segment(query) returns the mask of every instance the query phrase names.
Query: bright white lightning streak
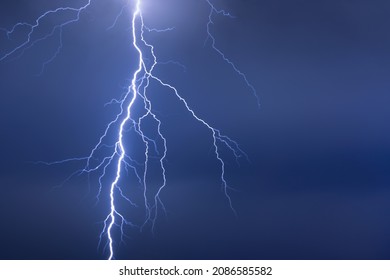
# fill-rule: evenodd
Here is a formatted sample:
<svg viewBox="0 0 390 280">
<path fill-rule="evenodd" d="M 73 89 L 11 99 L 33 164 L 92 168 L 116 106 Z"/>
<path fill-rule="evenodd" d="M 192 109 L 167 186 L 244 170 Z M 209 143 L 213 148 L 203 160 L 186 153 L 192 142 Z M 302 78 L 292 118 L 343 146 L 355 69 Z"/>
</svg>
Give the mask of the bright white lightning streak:
<svg viewBox="0 0 390 280">
<path fill-rule="evenodd" d="M 188 103 L 179 93 L 175 87 L 154 75 L 154 71 L 157 65 L 170 63 L 177 64 L 185 69 L 184 66 L 174 61 L 159 62 L 154 50 L 154 46 L 148 43 L 144 36 L 144 32 L 164 32 L 171 31 L 175 28 L 158 29 L 147 27 L 144 23 L 141 4 L 142 0 L 136 0 L 131 22 L 132 30 L 132 44 L 138 55 L 138 67 L 133 73 L 130 85 L 121 99 L 112 99 L 109 104 L 120 104 L 121 109 L 114 119 L 107 125 L 105 130 L 98 142 L 87 157 L 75 158 L 52 162 L 38 162 L 46 165 L 59 164 L 74 161 L 86 161 L 85 167 L 71 174 L 65 181 L 69 180 L 73 177 L 84 173 L 89 174 L 102 170 L 98 179 L 98 188 L 97 202 L 104 186 L 103 179 L 107 174 L 107 169 L 113 164 L 115 168 L 115 176 L 109 186 L 109 192 L 110 210 L 104 221 L 104 226 L 100 235 L 99 245 L 106 234 L 109 253 L 108 260 L 113 259 L 115 250 L 114 227 L 119 226 L 122 240 L 124 233 L 123 225 L 136 226 L 127 220 L 123 214 L 118 211 L 117 207 L 118 199 L 116 191 L 120 197 L 135 207 L 136 206 L 124 193 L 118 184 L 122 176 L 123 169 L 132 168 L 136 177 L 143 187 L 144 204 L 146 213 L 145 222 L 141 226 L 141 230 L 148 222 L 152 222 L 152 230 L 154 230 L 159 208 L 165 211 L 165 207 L 159 196 L 165 187 L 167 182 L 164 162 L 168 152 L 167 141 L 162 132 L 162 123 L 158 117 L 153 111 L 152 101 L 148 98 L 148 88 L 152 79 L 163 87 L 168 88 L 180 101 L 193 118 L 205 126 L 210 132 L 215 156 L 220 167 L 220 177 L 224 193 L 232 210 L 236 214 L 228 192 L 229 188 L 226 177 L 225 164 L 220 151 L 220 145 L 225 146 L 237 159 L 242 156 L 248 158 L 235 141 L 224 135 L 195 113 Z M 42 71 L 46 65 L 54 60 L 62 48 L 62 31 L 64 27 L 79 20 L 81 13 L 91 5 L 91 0 L 79 8 L 64 7 L 48 11 L 41 15 L 34 24 L 18 23 L 9 30 L 5 30 L 8 37 L 12 35 L 18 27 L 27 26 L 29 30 L 27 37 L 20 45 L 0 57 L 0 61 L 17 54 L 22 55 L 26 49 L 31 48 L 37 43 L 54 35 L 55 31 L 59 29 L 60 43 L 52 57 L 43 64 Z M 159 154 L 156 141 L 146 136 L 142 128 L 142 123 L 147 117 L 151 117 L 157 124 L 157 132 L 163 143 L 163 152 L 159 159 L 162 179 L 161 184 L 154 195 L 152 205 L 147 197 L 147 183 L 149 160 L 150 144 L 154 145 L 154 150 Z M 125 126 L 130 122 L 134 130 L 142 140 L 145 146 L 144 154 L 145 158 L 143 165 L 144 169 L 141 177 L 136 166 L 140 165 L 126 152 L 124 141 Z M 216 45 L 216 41 L 211 32 L 212 20 L 214 14 L 231 17 L 231 15 L 223 10 L 218 10 L 209 0 L 205 0 L 210 8 L 209 20 L 207 24 L 207 35 L 211 42 L 211 46 L 221 57 L 244 81 L 258 99 L 255 89 L 248 81 L 247 77 L 236 66 Z M 34 33 L 44 18 L 51 14 L 56 14 L 62 12 L 75 12 L 74 18 L 54 26 L 50 32 L 42 37 L 33 39 Z M 136 120 L 132 118 L 132 109 L 138 97 L 143 100 L 145 113 Z M 103 144 L 110 130 L 119 122 L 117 141 L 112 145 Z M 95 167 L 91 163 L 96 157 L 96 153 L 103 149 L 113 149 L 109 154 L 103 157 Z M 152 64 L 147 66 L 145 54 L 152 56 Z M 110 29 L 114 27 L 127 4 L 116 18 Z M 144 52 L 141 45 L 147 48 L 149 52 Z"/>
<path fill-rule="evenodd" d="M 142 70 L 144 64 L 143 59 L 143 55 L 141 50 L 137 44 L 136 27 L 136 20 L 140 13 L 140 0 L 137 0 L 135 10 L 133 14 L 132 23 L 132 28 L 133 46 L 137 51 L 139 55 L 139 64 L 137 69 L 134 73 L 129 92 L 133 92 L 133 96 L 127 108 L 127 114 L 121 123 L 119 129 L 118 141 L 115 148 L 117 153 L 119 153 L 119 157 L 117 163 L 117 170 L 115 179 L 112 183 L 110 189 L 110 201 L 111 211 L 109 215 L 110 221 L 107 228 L 107 232 L 109 243 L 109 248 L 110 254 L 108 259 L 111 260 L 114 256 L 112 229 L 115 223 L 115 215 L 121 216 L 122 221 L 125 220 L 123 216 L 117 212 L 115 204 L 115 199 L 114 192 L 120 178 L 122 169 L 123 160 L 126 154 L 125 149 L 123 143 L 123 133 L 125 124 L 131 119 L 131 109 L 136 99 L 138 91 L 136 83 L 137 81 L 138 75 Z"/>
</svg>

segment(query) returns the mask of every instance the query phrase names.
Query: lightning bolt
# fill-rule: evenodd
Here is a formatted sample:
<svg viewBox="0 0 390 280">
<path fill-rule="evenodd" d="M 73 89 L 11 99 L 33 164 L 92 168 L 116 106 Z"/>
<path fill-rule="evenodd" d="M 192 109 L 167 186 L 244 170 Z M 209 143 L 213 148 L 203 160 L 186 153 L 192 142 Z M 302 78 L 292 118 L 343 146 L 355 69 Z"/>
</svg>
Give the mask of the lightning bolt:
<svg viewBox="0 0 390 280">
<path fill-rule="evenodd" d="M 120 99 L 113 99 L 107 104 L 118 104 L 121 110 L 112 121 L 108 123 L 103 134 L 88 156 L 77 158 L 72 158 L 54 162 L 37 162 L 46 165 L 62 164 L 75 161 L 84 162 L 83 167 L 77 170 L 64 180 L 64 183 L 78 175 L 98 173 L 98 191 L 96 197 L 97 204 L 104 192 L 108 189 L 109 203 L 109 211 L 103 223 L 103 227 L 99 237 L 99 247 L 104 243 L 108 251 L 108 260 L 115 259 L 115 251 L 119 242 L 123 241 L 126 226 L 136 227 L 141 229 L 150 224 L 153 232 L 160 211 L 165 212 L 165 207 L 160 196 L 167 184 L 165 161 L 168 153 L 167 139 L 163 132 L 163 124 L 157 113 L 150 98 L 150 85 L 152 81 L 169 90 L 181 103 L 190 115 L 208 130 L 216 161 L 220 169 L 220 176 L 223 192 L 232 211 L 236 214 L 229 192 L 230 188 L 227 181 L 225 163 L 221 153 L 221 147 L 225 147 L 232 152 L 237 161 L 242 157 L 248 158 L 244 151 L 240 149 L 238 143 L 222 133 L 195 112 L 186 99 L 181 96 L 177 88 L 156 75 L 155 70 L 158 65 L 172 63 L 184 68 L 180 63 L 173 61 L 160 62 L 155 53 L 155 46 L 149 43 L 145 37 L 145 32 L 171 32 L 174 28 L 159 29 L 147 27 L 144 22 L 142 6 L 142 0 L 132 0 L 133 8 L 131 22 L 131 32 L 132 46 L 137 54 L 137 67 L 131 75 L 131 81 L 125 92 Z M 19 22 L 10 29 L 2 29 L 9 39 L 20 28 L 27 28 L 25 39 L 18 45 L 11 50 L 0 55 L 0 61 L 15 57 L 21 57 L 26 50 L 33 47 L 40 42 L 58 34 L 59 42 L 57 49 L 48 60 L 43 63 L 40 74 L 43 74 L 45 67 L 57 57 L 62 48 L 62 34 L 65 27 L 78 21 L 82 13 L 92 5 L 92 0 L 88 0 L 85 5 L 78 8 L 63 7 L 47 11 L 37 18 L 34 23 Z M 120 201 L 124 201 L 132 207 L 139 207 L 128 195 L 128 186 L 121 185 L 126 172 L 131 172 L 143 189 L 142 196 L 145 217 L 143 222 L 137 225 L 126 218 L 125 213 L 119 209 Z M 233 71 L 241 77 L 246 85 L 260 103 L 254 86 L 250 84 L 245 74 L 217 47 L 216 40 L 212 33 L 213 20 L 215 16 L 234 17 L 224 10 L 217 9 L 210 0 L 204 0 L 210 9 L 207 25 L 207 38 L 205 44 L 210 41 L 212 48 Z M 128 150 L 127 139 L 131 131 L 142 141 L 144 148 L 143 163 L 136 161 Z M 51 15 L 62 14 L 69 14 L 69 19 L 52 27 L 50 31 L 40 36 L 38 31 L 44 19 Z M 161 181 L 154 194 L 148 183 L 150 163 L 156 156 L 158 160 Z M 145 126 L 146 120 L 152 120 L 156 125 L 155 129 L 156 139 L 149 136 Z M 129 3 L 126 3 L 109 29 L 113 28 Z M 106 178 L 110 176 L 110 170 L 114 171 L 114 177 L 106 183 Z M 135 106 L 142 108 L 142 113 L 134 114 Z M 113 144 L 109 139 L 112 131 L 116 132 Z M 119 230 L 120 241 L 116 241 L 117 235 L 116 230 Z"/>
</svg>

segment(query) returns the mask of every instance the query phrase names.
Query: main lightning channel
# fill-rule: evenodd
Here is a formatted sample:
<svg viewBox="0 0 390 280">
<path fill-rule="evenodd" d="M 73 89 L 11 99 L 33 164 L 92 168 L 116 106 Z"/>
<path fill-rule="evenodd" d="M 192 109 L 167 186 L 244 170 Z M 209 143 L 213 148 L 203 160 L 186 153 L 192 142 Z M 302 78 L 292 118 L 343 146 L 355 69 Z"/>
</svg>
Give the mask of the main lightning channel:
<svg viewBox="0 0 390 280">
<path fill-rule="evenodd" d="M 124 127 L 127 122 L 131 119 L 131 109 L 136 99 L 138 90 L 136 85 L 138 74 L 142 71 L 143 63 L 143 55 L 141 50 L 137 44 L 136 27 L 136 20 L 140 13 L 140 0 L 137 0 L 135 10 L 133 14 L 132 22 L 132 26 L 133 46 L 137 51 L 139 55 L 139 62 L 137 70 L 134 73 L 130 88 L 129 89 L 129 93 L 132 92 L 133 96 L 127 108 L 127 114 L 121 123 L 119 129 L 118 141 L 116 145 L 115 149 L 119 156 L 117 163 L 117 170 L 115 179 L 112 183 L 110 189 L 110 201 L 111 211 L 109 215 L 110 221 L 107 229 L 107 233 L 109 242 L 109 246 L 110 254 L 108 259 L 111 260 L 114 256 L 112 229 L 115 223 L 115 215 L 117 215 L 124 219 L 124 217 L 116 211 L 114 192 L 116 187 L 121 176 L 123 160 L 126 154 L 123 142 L 123 137 Z"/>
<path fill-rule="evenodd" d="M 101 237 L 106 231 L 109 242 L 109 260 L 114 259 L 114 241 L 112 232 L 115 224 L 116 217 L 119 217 L 121 224 L 127 223 L 123 215 L 116 210 L 116 200 L 114 192 L 120 179 L 126 153 L 123 141 L 123 136 L 124 128 L 127 122 L 132 121 L 143 141 L 145 146 L 145 156 L 143 182 L 146 214 L 145 222 L 142 227 L 151 219 L 153 232 L 158 214 L 159 204 L 165 212 L 165 208 L 159 196 L 166 185 L 166 171 L 164 163 L 167 153 L 167 141 L 161 131 L 161 121 L 152 110 L 152 103 L 147 96 L 147 90 L 150 84 L 151 79 L 155 80 L 158 84 L 171 90 L 174 94 L 182 103 L 193 118 L 205 126 L 210 132 L 214 149 L 215 156 L 220 165 L 220 177 L 225 196 L 233 213 L 237 215 L 228 192 L 229 188 L 226 178 L 225 162 L 221 155 L 219 144 L 226 146 L 233 154 L 237 159 L 242 156 L 248 157 L 239 147 L 237 143 L 222 133 L 196 114 L 185 99 L 179 93 L 177 88 L 157 77 L 153 73 L 158 63 L 157 57 L 154 50 L 154 46 L 148 43 L 144 36 L 145 31 L 150 32 L 165 32 L 173 30 L 175 28 L 158 29 L 146 27 L 143 17 L 141 7 L 141 0 L 137 0 L 135 9 L 132 18 L 132 34 L 133 46 L 137 50 L 139 57 L 139 62 L 138 67 L 133 76 L 132 81 L 127 93 L 121 102 L 122 106 L 128 95 L 133 94 L 132 98 L 127 108 L 127 115 L 122 121 L 119 128 L 118 141 L 116 144 L 116 151 L 119 155 L 116 170 L 116 176 L 110 187 L 110 193 L 111 211 L 105 222 Z M 158 135 L 163 141 L 164 148 L 163 155 L 159 158 L 163 181 L 154 196 L 154 201 L 151 207 L 146 196 L 147 189 L 147 185 L 146 181 L 148 169 L 149 153 L 149 144 L 150 140 L 146 138 L 141 126 L 142 121 L 150 115 L 158 124 L 157 130 Z M 211 13 L 207 27 L 207 32 L 213 43 L 212 46 L 222 57 L 239 75 L 243 77 L 249 87 L 254 89 L 248 82 L 245 75 L 237 69 L 235 65 L 215 46 L 215 39 L 212 35 L 210 30 L 211 18 Z M 131 110 L 138 96 L 143 99 L 145 112 L 137 121 L 132 120 L 131 115 Z M 138 36 L 145 47 L 149 49 L 149 54 L 152 58 L 152 62 L 151 66 L 147 67 L 145 60 L 146 55 L 139 44 Z M 212 12 L 222 13 L 207 0 Z M 137 19 L 140 23 L 140 27 L 137 30 Z M 154 208 L 154 215 L 151 214 L 151 208 Z M 139 76 L 142 71 L 145 73 L 140 77 Z M 225 16 L 230 14 L 222 12 Z M 143 91 L 140 90 L 143 85 Z"/>
</svg>

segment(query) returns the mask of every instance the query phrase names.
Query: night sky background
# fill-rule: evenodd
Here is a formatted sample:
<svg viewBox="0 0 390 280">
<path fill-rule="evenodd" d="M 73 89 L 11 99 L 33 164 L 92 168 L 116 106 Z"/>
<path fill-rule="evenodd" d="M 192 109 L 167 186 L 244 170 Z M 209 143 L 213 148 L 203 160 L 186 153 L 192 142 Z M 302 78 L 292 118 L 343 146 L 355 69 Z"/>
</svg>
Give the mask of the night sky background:
<svg viewBox="0 0 390 280">
<path fill-rule="evenodd" d="M 239 165 L 226 152 L 228 179 L 235 191 L 230 192 L 238 217 L 233 215 L 220 187 L 218 164 L 212 155 L 210 133 L 191 118 L 167 90 L 156 90 L 156 106 L 164 121 L 163 131 L 168 139 L 167 175 L 168 185 L 161 196 L 168 214 L 159 218 L 154 235 L 148 230 L 128 229 L 125 243 L 117 247 L 117 258 L 124 259 L 390 259 L 390 15 L 390 1 L 336 0 L 319 1 L 305 0 L 217 0 L 215 4 L 230 11 L 236 18 L 216 18 L 213 30 L 219 47 L 247 76 L 258 92 L 262 107 L 257 107 L 256 100 L 241 78 L 205 43 L 208 6 L 204 0 L 145 0 L 144 16 L 147 26 L 158 28 L 175 27 L 174 31 L 148 36 L 162 62 L 175 59 L 185 65 L 186 69 L 170 64 L 158 67 L 158 75 L 176 86 L 198 114 L 236 141 L 249 156 L 250 161 L 241 160 Z M 131 47 L 129 8 L 112 29 L 108 30 L 123 6 L 123 1 L 95 0 L 90 8 L 82 14 L 80 21 L 63 29 L 63 50 L 40 76 L 41 66 L 56 51 L 59 39 L 57 35 L 15 56 L 0 62 L 0 125 L 1 129 L 0 162 L 0 259 L 105 259 L 108 253 L 97 246 L 107 208 L 105 198 L 95 207 L 92 198 L 96 189 L 93 183 L 89 194 L 86 178 L 78 177 L 58 189 L 52 189 L 80 166 L 72 163 L 53 166 L 33 165 L 31 161 L 52 161 L 87 155 L 117 111 L 117 107 L 103 104 L 121 96 L 136 65 L 136 54 Z M 0 3 L 0 27 L 10 28 L 18 21 L 33 22 L 41 12 L 67 4 L 77 7 L 86 1 L 5 0 Z M 0 56 L 16 45 L 25 33 L 21 28 L 9 39 L 0 30 Z M 58 18 L 50 17 L 47 26 L 58 23 Z"/>
</svg>

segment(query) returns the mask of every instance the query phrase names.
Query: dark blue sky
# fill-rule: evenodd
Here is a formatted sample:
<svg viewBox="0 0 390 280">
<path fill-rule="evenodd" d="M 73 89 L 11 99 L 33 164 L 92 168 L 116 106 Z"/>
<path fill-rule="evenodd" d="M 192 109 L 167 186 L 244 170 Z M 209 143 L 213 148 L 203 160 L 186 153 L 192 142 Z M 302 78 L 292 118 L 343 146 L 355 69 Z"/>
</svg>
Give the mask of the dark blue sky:
<svg viewBox="0 0 390 280">
<path fill-rule="evenodd" d="M 230 193 L 239 217 L 234 217 L 223 195 L 218 178 L 218 166 L 212 155 L 209 133 L 189 117 L 168 90 L 156 89 L 156 108 L 165 123 L 163 129 L 169 141 L 169 153 L 167 159 L 168 185 L 162 195 L 167 209 L 167 217 L 160 217 L 154 236 L 148 231 L 129 230 L 126 243 L 120 246 L 117 257 L 128 259 L 390 259 L 390 109 L 390 32 L 390 5 L 389 1 L 217 0 L 215 5 L 229 10 L 236 19 L 217 18 L 213 30 L 219 47 L 247 76 L 258 92 L 262 108 L 257 108 L 255 99 L 243 82 L 205 42 L 208 7 L 204 0 L 145 0 L 145 21 L 148 26 L 157 28 L 176 27 L 173 32 L 149 35 L 148 40 L 156 46 L 156 53 L 162 61 L 177 60 L 186 66 L 186 70 L 173 65 L 161 66 L 157 72 L 161 77 L 175 85 L 199 115 L 239 143 L 249 156 L 250 162 L 240 161 L 240 166 L 226 153 L 229 183 L 237 190 Z M 94 184 L 89 195 L 86 177 L 78 177 L 58 189 L 51 189 L 79 167 L 76 163 L 48 167 L 31 164 L 30 161 L 51 161 L 86 155 L 94 145 L 118 109 L 114 106 L 103 107 L 105 103 L 121 96 L 135 67 L 135 51 L 131 48 L 129 14 L 124 13 L 114 28 L 107 30 L 121 9 L 123 1 L 95 0 L 90 9 L 82 14 L 80 22 L 63 29 L 63 47 L 57 58 L 38 76 L 43 63 L 56 51 L 59 38 L 55 36 L 27 50 L 23 54 L 0 62 L 0 115 L 1 137 L 0 179 L 1 259 L 102 259 L 107 254 L 97 249 L 98 238 L 107 209 L 105 201 L 95 207 L 93 202 Z M 80 7 L 80 1 L 7 1 L 0 3 L 0 27 L 9 28 L 18 21 L 32 22 L 44 10 L 69 4 Z M 22 28 L 9 39 L 0 31 L 0 56 L 17 44 L 24 33 Z M 44 28 L 49 28 L 63 18 L 50 17 Z"/>
</svg>

